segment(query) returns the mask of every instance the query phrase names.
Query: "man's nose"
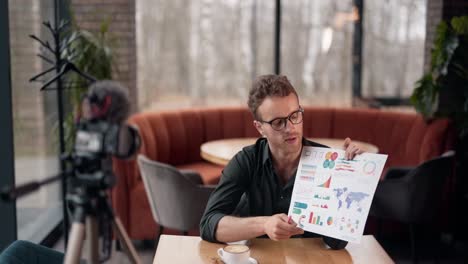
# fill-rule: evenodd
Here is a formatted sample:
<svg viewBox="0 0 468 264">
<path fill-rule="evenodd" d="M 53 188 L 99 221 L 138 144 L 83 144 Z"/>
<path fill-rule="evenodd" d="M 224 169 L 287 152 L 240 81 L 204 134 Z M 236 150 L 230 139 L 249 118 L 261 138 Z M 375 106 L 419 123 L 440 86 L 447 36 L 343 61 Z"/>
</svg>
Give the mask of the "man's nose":
<svg viewBox="0 0 468 264">
<path fill-rule="evenodd" d="M 295 126 L 290 119 L 288 119 L 286 120 L 286 124 L 285 131 L 287 131 L 294 130 L 295 128 Z"/>
</svg>

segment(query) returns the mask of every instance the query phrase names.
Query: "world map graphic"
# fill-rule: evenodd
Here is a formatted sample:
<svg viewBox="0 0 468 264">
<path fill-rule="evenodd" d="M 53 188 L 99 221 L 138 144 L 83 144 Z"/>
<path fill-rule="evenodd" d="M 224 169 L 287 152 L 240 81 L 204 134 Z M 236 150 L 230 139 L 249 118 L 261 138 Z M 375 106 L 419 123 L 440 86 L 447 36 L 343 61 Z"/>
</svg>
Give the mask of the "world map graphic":
<svg viewBox="0 0 468 264">
<path fill-rule="evenodd" d="M 369 194 L 361 192 L 348 192 L 348 188 L 344 187 L 345 188 L 336 188 L 333 190 L 338 200 L 338 210 L 342 208 L 345 203 L 346 205 L 346 209 L 350 209 L 352 204 L 354 203 L 357 208 L 357 212 L 361 212 L 362 210 L 362 204 L 363 200 L 369 196 Z"/>
</svg>

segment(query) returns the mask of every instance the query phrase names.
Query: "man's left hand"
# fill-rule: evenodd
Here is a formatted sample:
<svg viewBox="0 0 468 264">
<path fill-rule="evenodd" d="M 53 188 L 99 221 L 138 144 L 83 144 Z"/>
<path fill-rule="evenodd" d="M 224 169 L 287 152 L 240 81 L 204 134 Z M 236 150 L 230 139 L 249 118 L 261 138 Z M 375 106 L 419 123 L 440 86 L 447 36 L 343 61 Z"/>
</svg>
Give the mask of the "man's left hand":
<svg viewBox="0 0 468 264">
<path fill-rule="evenodd" d="M 365 151 L 364 150 L 360 148 L 357 144 L 353 143 L 351 139 L 349 137 L 345 139 L 344 143 L 343 148 L 345 151 L 345 158 L 348 160 L 352 160 L 357 154 L 361 154 Z"/>
</svg>

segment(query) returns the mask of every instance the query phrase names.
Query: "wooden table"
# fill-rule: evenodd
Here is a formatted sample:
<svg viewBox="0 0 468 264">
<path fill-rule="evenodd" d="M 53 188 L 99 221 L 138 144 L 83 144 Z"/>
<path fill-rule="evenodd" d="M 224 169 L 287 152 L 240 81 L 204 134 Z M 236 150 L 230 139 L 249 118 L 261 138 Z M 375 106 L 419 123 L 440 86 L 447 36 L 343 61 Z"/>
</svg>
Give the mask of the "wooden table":
<svg viewBox="0 0 468 264">
<path fill-rule="evenodd" d="M 226 139 L 211 141 L 205 143 L 201 145 L 201 157 L 210 162 L 221 165 L 226 165 L 236 153 L 240 151 L 243 147 L 254 144 L 257 138 L 232 138 L 230 139 Z M 332 148 L 342 149 L 344 141 L 344 139 L 316 138 L 308 138 L 312 141 L 328 146 Z M 374 153 L 378 153 L 378 147 L 372 144 L 359 141 L 353 140 L 353 143 L 357 144 L 367 152 Z"/>
<path fill-rule="evenodd" d="M 251 257 L 255 258 L 260 264 L 273 263 L 294 263 L 298 264 L 307 263 L 337 263 L 341 264 L 350 263 L 394 263 L 392 260 L 372 235 L 365 235 L 362 239 L 360 244 L 349 243 L 345 249 L 341 250 L 331 250 L 326 247 L 321 238 L 301 238 L 285 240 L 278 242 L 268 239 L 253 239 L 250 244 L 251 252 Z M 222 263 L 217 254 L 217 249 L 226 245 L 202 241 L 200 237 L 167 235 L 162 235 L 159 242 L 153 262 L 154 264 L 165 263 L 189 263 L 193 264 L 202 263 Z"/>
</svg>

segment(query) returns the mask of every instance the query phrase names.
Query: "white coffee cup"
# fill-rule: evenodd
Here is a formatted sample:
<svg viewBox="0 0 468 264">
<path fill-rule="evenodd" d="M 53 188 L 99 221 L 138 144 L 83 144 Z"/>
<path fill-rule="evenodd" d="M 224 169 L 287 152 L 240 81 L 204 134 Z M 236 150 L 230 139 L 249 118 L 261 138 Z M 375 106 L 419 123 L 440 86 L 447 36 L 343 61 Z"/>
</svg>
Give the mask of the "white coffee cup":
<svg viewBox="0 0 468 264">
<path fill-rule="evenodd" d="M 218 254 L 221 258 L 226 264 L 245 264 L 249 263 L 250 254 L 250 250 L 248 246 L 244 245 L 236 244 L 232 245 L 228 245 L 223 248 L 219 248 L 217 252 Z"/>
</svg>

